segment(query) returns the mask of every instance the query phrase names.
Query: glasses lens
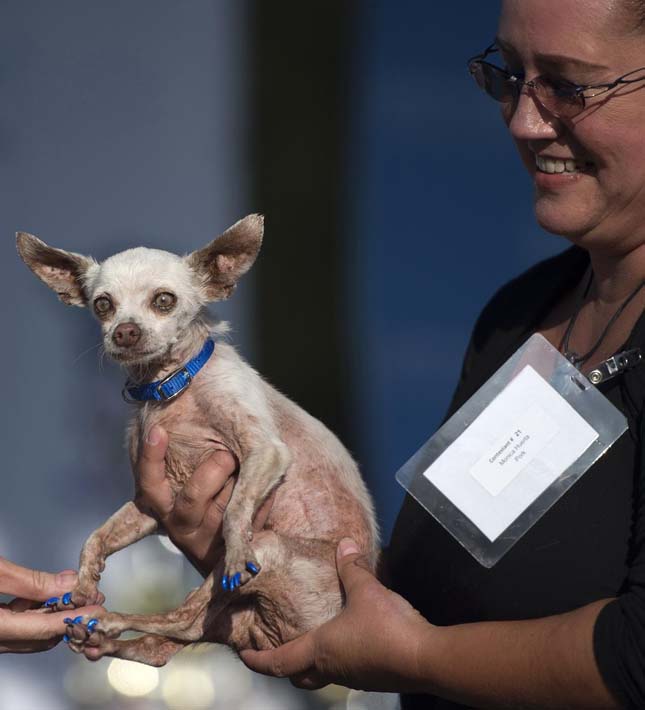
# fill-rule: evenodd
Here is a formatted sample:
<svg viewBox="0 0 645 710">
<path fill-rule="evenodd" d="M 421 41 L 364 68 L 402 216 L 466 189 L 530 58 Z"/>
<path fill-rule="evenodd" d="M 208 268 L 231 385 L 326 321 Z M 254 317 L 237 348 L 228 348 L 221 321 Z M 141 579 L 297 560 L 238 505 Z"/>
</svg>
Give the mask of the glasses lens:
<svg viewBox="0 0 645 710">
<path fill-rule="evenodd" d="M 545 108 L 556 116 L 563 118 L 573 117 L 584 109 L 584 99 L 581 94 L 577 92 L 574 85 L 563 82 L 558 82 L 548 81 L 538 76 L 533 82 L 533 87 L 536 97 Z"/>
<path fill-rule="evenodd" d="M 485 62 L 479 61 L 472 61 L 469 67 L 470 72 L 480 88 L 491 97 L 497 101 L 502 102 L 511 102 L 515 97 L 515 93 L 511 84 L 508 78 L 508 74 L 501 69 Z"/>
</svg>

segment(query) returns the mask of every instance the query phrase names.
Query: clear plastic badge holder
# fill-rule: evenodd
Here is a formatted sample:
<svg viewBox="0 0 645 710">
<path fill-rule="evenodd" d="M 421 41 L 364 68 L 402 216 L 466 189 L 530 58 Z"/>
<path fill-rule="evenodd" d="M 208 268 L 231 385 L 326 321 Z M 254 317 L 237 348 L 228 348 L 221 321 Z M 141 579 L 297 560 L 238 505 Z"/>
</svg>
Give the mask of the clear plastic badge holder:
<svg viewBox="0 0 645 710">
<path fill-rule="evenodd" d="M 396 474 L 397 481 L 429 512 L 485 567 L 491 568 L 607 450 L 627 429 L 627 420 L 580 372 L 539 334 L 535 334 L 456 412 Z"/>
</svg>

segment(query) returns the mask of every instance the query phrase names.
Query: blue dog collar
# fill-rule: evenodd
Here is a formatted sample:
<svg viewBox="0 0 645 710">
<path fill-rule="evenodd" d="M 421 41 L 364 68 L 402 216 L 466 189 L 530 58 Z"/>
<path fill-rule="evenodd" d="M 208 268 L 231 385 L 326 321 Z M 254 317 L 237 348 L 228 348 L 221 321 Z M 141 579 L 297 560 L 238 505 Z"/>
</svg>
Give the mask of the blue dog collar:
<svg viewBox="0 0 645 710">
<path fill-rule="evenodd" d="M 129 386 L 127 382 L 123 391 L 124 399 L 127 393 L 134 401 L 158 401 L 163 402 L 172 400 L 184 391 L 190 384 L 194 376 L 202 369 L 213 353 L 215 345 L 212 339 L 208 338 L 199 354 L 184 365 L 161 380 L 137 386 Z"/>
</svg>

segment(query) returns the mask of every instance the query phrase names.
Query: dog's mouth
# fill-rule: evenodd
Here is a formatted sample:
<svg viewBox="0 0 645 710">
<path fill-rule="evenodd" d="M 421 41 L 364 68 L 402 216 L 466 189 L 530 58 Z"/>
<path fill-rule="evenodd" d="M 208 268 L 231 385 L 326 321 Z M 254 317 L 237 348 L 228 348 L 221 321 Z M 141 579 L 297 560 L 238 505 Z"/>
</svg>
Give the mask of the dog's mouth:
<svg viewBox="0 0 645 710">
<path fill-rule="evenodd" d="M 106 351 L 111 358 L 117 362 L 123 364 L 131 364 L 144 363 L 148 362 L 158 355 L 157 351 L 153 350 L 137 350 L 127 349 L 115 350 L 111 349 Z"/>
</svg>

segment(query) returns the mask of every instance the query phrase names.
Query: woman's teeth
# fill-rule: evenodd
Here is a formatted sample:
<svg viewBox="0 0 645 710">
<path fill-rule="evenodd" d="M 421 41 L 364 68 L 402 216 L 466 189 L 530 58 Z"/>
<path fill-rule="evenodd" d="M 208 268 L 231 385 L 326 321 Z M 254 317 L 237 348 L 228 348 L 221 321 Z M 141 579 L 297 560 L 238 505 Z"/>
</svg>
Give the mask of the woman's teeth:
<svg viewBox="0 0 645 710">
<path fill-rule="evenodd" d="M 571 159 L 564 160 L 560 159 L 546 158 L 536 155 L 536 165 L 539 171 L 550 174 L 559 173 L 575 173 L 583 171 L 589 167 L 587 163 L 573 160 Z"/>
</svg>

